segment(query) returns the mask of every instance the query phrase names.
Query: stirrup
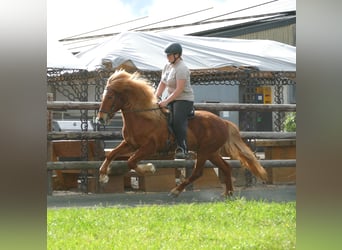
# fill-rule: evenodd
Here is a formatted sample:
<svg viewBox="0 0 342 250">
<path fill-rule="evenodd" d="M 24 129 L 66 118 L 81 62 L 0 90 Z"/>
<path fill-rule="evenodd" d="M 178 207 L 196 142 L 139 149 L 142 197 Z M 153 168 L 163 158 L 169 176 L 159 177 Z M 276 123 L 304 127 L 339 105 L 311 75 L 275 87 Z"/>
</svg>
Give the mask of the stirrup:
<svg viewBox="0 0 342 250">
<path fill-rule="evenodd" d="M 175 154 L 174 159 L 177 160 L 184 160 L 188 159 L 188 153 L 186 153 L 184 149 L 180 147 L 177 147 L 175 151 Z"/>
</svg>

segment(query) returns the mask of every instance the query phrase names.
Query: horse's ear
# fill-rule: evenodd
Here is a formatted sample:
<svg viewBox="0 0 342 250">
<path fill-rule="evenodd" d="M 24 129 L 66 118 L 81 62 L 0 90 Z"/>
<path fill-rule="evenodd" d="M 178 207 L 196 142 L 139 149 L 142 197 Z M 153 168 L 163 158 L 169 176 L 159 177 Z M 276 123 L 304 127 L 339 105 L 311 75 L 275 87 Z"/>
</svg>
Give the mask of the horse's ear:
<svg viewBox="0 0 342 250">
<path fill-rule="evenodd" d="M 112 75 L 117 75 L 121 73 L 125 73 L 125 70 L 122 68 L 118 69 L 116 69 Z"/>
<path fill-rule="evenodd" d="M 139 79 L 140 77 L 140 73 L 136 71 L 131 75 L 131 79 Z"/>
</svg>

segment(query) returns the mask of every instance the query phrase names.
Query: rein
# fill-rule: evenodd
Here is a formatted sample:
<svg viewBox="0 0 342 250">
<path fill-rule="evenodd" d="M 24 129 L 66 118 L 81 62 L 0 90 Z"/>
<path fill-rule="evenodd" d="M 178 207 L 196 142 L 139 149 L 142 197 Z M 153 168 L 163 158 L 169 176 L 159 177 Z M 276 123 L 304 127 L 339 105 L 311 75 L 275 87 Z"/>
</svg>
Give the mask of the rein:
<svg viewBox="0 0 342 250">
<path fill-rule="evenodd" d="M 120 110 L 124 113 L 133 113 L 146 112 L 150 111 L 159 110 L 165 109 L 168 110 L 168 108 L 164 107 L 166 108 L 162 108 L 159 106 L 155 108 L 143 109 L 127 110 L 122 110 L 122 109 Z M 110 114 L 114 113 L 113 111 L 114 107 L 111 107 L 113 108 L 109 111 L 99 110 L 99 112 Z"/>
<path fill-rule="evenodd" d="M 162 109 L 159 105 L 155 108 L 141 109 L 129 110 L 125 110 L 121 109 L 122 112 L 129 113 L 135 113 L 151 111 L 163 109 L 163 107 Z M 114 110 L 114 106 L 113 106 L 110 111 L 99 110 L 99 112 L 103 112 L 104 113 L 110 114 L 114 113 L 113 110 Z M 109 88 L 105 88 L 104 92 L 114 92 L 113 90 Z M 114 95 L 116 95 L 115 93 Z M 167 109 L 166 107 L 165 109 Z"/>
<path fill-rule="evenodd" d="M 162 108 L 158 106 L 159 107 L 154 108 L 144 109 L 128 110 L 122 110 L 122 112 L 131 113 L 145 112 L 157 110 L 163 109 Z"/>
</svg>

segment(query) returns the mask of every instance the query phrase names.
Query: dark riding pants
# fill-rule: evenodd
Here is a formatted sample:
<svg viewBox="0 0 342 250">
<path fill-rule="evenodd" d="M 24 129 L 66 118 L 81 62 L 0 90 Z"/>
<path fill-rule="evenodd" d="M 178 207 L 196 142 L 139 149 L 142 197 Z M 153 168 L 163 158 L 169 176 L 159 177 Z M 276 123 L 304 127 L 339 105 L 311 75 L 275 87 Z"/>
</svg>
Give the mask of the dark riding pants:
<svg viewBox="0 0 342 250">
<path fill-rule="evenodd" d="M 193 110 L 193 106 L 194 102 L 190 101 L 181 100 L 177 100 L 170 103 L 168 106 L 170 113 L 170 124 L 173 131 L 175 135 L 177 146 L 183 148 L 184 151 L 187 152 L 187 134 L 188 118 L 191 113 Z"/>
</svg>

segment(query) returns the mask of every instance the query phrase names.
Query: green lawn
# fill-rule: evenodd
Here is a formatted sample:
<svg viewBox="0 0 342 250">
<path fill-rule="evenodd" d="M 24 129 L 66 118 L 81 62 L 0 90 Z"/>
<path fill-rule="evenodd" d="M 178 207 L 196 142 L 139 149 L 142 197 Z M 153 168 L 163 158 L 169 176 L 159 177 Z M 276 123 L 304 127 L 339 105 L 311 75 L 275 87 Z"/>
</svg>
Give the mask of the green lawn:
<svg viewBox="0 0 342 250">
<path fill-rule="evenodd" d="M 95 249 L 123 249 L 127 250 L 136 249 L 187 249 L 191 250 L 198 249 L 264 249 L 268 250 L 285 249 L 295 249 L 296 237 L 296 202 L 274 203 L 259 201 L 250 201 L 240 198 L 235 200 L 228 200 L 223 202 L 166 206 L 155 205 L 123 208 L 113 207 L 47 209 L 47 249 L 61 249 L 65 250 L 78 249 L 82 250 Z"/>
</svg>

